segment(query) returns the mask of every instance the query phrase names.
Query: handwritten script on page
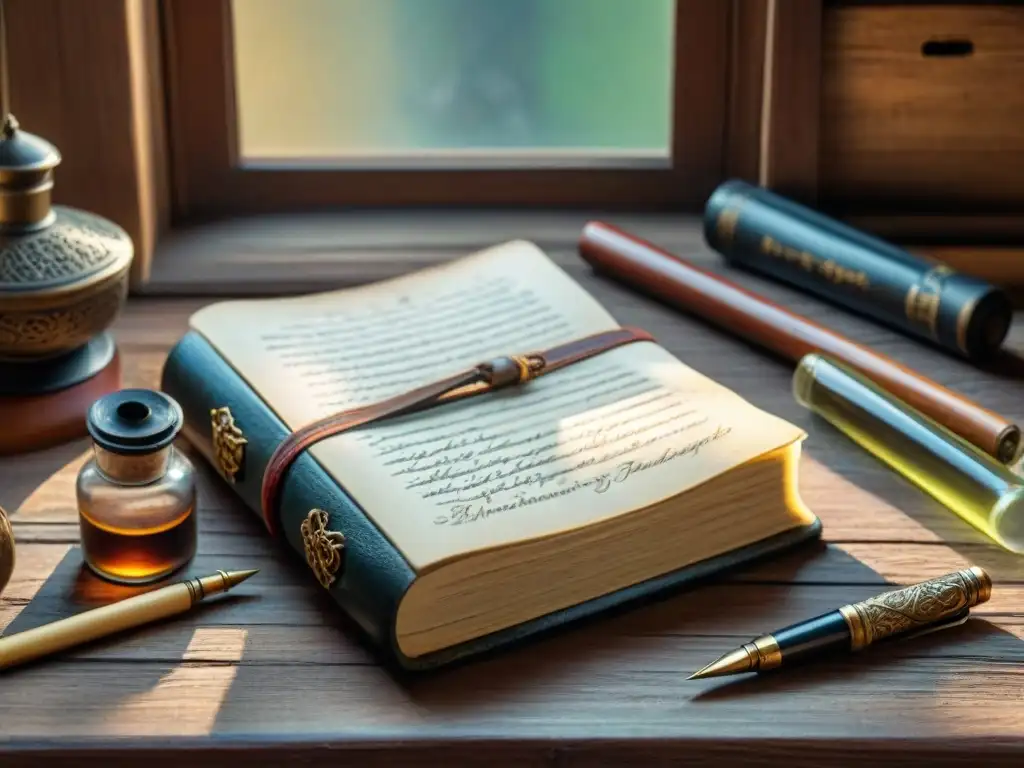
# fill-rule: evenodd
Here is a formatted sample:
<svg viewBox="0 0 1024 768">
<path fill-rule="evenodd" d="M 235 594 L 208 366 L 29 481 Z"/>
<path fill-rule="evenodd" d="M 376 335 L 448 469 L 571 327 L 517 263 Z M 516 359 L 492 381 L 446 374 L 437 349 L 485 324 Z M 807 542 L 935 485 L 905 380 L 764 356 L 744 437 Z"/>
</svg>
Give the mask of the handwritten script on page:
<svg viewBox="0 0 1024 768">
<path fill-rule="evenodd" d="M 355 430 L 317 444 L 310 451 L 368 513 L 417 570 L 467 552 L 556 533 L 660 502 L 739 464 L 800 438 L 799 430 L 759 410 L 682 363 L 655 344 L 637 342 L 517 387 Z M 610 315 L 539 250 L 517 241 L 432 270 L 372 286 L 300 298 L 227 302 L 199 311 L 192 322 L 292 429 L 334 412 L 375 402 L 500 355 L 526 353 L 619 326 Z"/>
<path fill-rule="evenodd" d="M 492 401 L 470 412 L 436 425 L 384 431 L 371 439 L 371 444 L 395 480 L 439 508 L 433 522 L 438 525 L 457 525 L 484 520 L 497 514 L 586 490 L 602 493 L 651 466 L 684 457 L 696 457 L 704 446 L 729 434 L 730 427 L 719 425 L 708 434 L 709 416 L 673 392 L 615 365 L 603 370 L 564 372 L 557 381 L 543 382 L 534 397 Z M 658 459 L 641 461 L 633 457 L 641 448 L 664 446 Z M 688 442 L 682 436 L 700 434 Z"/>
</svg>

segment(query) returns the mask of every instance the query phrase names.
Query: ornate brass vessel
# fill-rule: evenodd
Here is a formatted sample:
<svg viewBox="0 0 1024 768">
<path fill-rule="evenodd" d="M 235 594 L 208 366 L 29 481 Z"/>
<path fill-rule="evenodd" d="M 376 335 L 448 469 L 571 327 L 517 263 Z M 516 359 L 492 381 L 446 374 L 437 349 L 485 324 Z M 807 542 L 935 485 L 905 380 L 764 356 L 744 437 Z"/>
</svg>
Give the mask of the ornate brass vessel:
<svg viewBox="0 0 1024 768">
<path fill-rule="evenodd" d="M 0 508 L 0 594 L 9 581 L 12 574 L 15 561 L 15 547 L 14 538 L 11 526 L 3 508 Z"/>
<path fill-rule="evenodd" d="M 134 255 L 131 239 L 123 229 L 100 216 L 63 206 L 51 205 L 54 170 L 62 158 L 56 148 L 44 139 L 22 131 L 13 116 L 8 114 L 0 131 L 0 360 L 10 362 L 32 362 L 77 353 L 103 334 L 119 314 L 127 294 L 128 271 Z"/>
</svg>

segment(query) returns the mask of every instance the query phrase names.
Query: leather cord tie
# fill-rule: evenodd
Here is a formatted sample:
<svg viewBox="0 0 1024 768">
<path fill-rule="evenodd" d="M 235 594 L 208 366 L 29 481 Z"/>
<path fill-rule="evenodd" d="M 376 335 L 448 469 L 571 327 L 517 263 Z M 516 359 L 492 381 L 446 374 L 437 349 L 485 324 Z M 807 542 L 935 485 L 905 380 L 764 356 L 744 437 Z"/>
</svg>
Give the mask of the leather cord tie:
<svg viewBox="0 0 1024 768">
<path fill-rule="evenodd" d="M 264 472 L 261 490 L 261 506 L 266 527 L 274 534 L 278 533 L 277 505 L 283 479 L 291 465 L 300 454 L 319 441 L 357 427 L 504 388 L 523 384 L 572 364 L 630 343 L 641 341 L 653 342 L 654 338 L 644 330 L 626 327 L 586 337 L 536 353 L 519 356 L 500 357 L 448 377 L 376 403 L 333 414 L 303 427 L 285 438 L 272 455 Z"/>
</svg>

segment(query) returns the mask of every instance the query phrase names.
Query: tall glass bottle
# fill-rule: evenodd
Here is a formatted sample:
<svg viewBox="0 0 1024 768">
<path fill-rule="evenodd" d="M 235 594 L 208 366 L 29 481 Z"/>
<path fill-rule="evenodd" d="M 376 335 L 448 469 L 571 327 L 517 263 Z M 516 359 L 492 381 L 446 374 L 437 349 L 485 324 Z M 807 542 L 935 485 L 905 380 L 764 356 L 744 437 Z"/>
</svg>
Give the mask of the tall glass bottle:
<svg viewBox="0 0 1024 768">
<path fill-rule="evenodd" d="M 95 402 L 88 412 L 87 425 L 93 441 L 93 456 L 80 470 L 76 486 L 83 556 L 89 568 L 105 579 L 125 584 L 144 584 L 162 579 L 188 563 L 195 553 L 197 536 L 195 513 L 196 493 L 193 464 L 172 445 L 182 426 L 182 411 L 178 403 L 164 393 L 140 389 L 119 390 Z"/>
<path fill-rule="evenodd" d="M 850 367 L 819 354 L 809 354 L 802 359 L 793 376 L 793 392 L 798 402 L 824 418 L 850 438 L 1004 547 L 1015 552 L 1024 553 L 1024 480 L 990 456 L 902 401 Z"/>
</svg>

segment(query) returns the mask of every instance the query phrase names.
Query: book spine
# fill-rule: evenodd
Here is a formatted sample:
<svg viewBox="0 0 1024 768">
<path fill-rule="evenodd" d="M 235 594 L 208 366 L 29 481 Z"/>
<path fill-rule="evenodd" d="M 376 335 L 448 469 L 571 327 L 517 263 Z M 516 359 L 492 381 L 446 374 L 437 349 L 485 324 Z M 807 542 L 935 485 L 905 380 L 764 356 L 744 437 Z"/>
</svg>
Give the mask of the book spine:
<svg viewBox="0 0 1024 768">
<path fill-rule="evenodd" d="M 819 521 L 590 600 L 421 657 L 409 658 L 402 653 L 395 638 L 394 624 L 400 602 L 416 576 L 409 565 L 359 506 L 308 452 L 297 458 L 284 479 L 280 498 L 281 535 L 295 552 L 304 553 L 301 526 L 310 510 L 321 509 L 328 514 L 327 527 L 345 535 L 344 562 L 336 581 L 327 589 L 337 603 L 385 653 L 384 658 L 403 670 L 426 670 L 494 651 L 556 630 L 560 627 L 656 598 L 721 573 L 770 556 L 820 536 Z M 185 418 L 184 435 L 215 468 L 219 467 L 213 442 L 212 412 L 227 406 L 246 441 L 243 461 L 230 486 L 251 511 L 259 515 L 261 478 L 271 454 L 288 433 L 287 427 L 202 336 L 191 331 L 173 348 L 163 369 L 162 389 L 181 403 Z M 318 583 L 311 573 L 310 585 Z"/>
<path fill-rule="evenodd" d="M 950 267 L 925 259 L 765 189 L 735 179 L 718 186 L 705 207 L 704 236 L 709 245 L 732 262 L 790 284 L 829 301 L 882 322 L 905 333 L 929 341 L 968 359 L 982 359 L 990 356 L 1003 344 L 1012 318 L 1012 304 L 1003 291 L 979 279 L 955 272 Z"/>
<path fill-rule="evenodd" d="M 313 509 L 326 513 L 326 530 L 338 532 L 344 536 L 341 565 L 326 588 L 338 605 L 392 660 L 399 660 L 394 641 L 394 622 L 399 602 L 415 576 L 410 566 L 359 506 L 313 457 L 306 453 L 295 461 L 284 481 L 280 498 L 281 538 L 307 562 L 301 524 Z M 289 433 L 284 423 L 200 334 L 193 331 L 180 340 L 170 353 L 162 373 L 162 389 L 181 404 L 185 417 L 184 436 L 229 483 L 230 487 L 253 513 L 260 514 L 260 488 L 264 469 L 275 448 Z M 244 442 L 238 470 L 230 480 L 219 466 L 214 441 L 212 412 L 227 407 Z M 310 571 L 311 589 L 319 582 Z"/>
</svg>

